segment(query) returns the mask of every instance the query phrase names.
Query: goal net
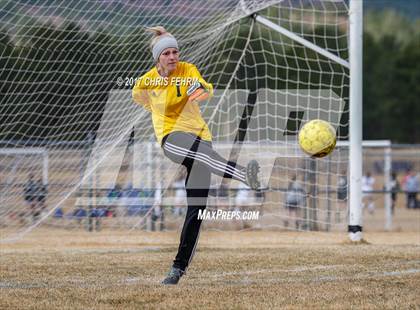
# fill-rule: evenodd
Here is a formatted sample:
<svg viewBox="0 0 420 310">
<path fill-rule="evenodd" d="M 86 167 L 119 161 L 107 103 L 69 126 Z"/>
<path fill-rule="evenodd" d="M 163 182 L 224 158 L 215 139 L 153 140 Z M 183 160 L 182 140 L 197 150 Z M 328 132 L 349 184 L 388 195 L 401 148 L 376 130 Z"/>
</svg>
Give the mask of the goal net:
<svg viewBox="0 0 420 310">
<path fill-rule="evenodd" d="M 164 157 L 156 144 L 150 114 L 132 102 L 131 93 L 135 80 L 154 66 L 149 46 L 150 38 L 144 27 L 162 25 L 177 38 L 180 46 L 181 60 L 195 64 L 205 79 L 214 85 L 215 96 L 200 108 L 213 136 L 214 148 L 224 156 L 245 165 L 249 159 L 258 159 L 262 167 L 263 193 L 255 194 L 234 181 L 225 184 L 219 177 L 213 176 L 209 208 L 260 210 L 259 221 L 206 222 L 204 227 L 218 229 L 231 228 L 328 229 L 336 223 L 326 220 L 325 212 L 346 214 L 346 203 L 340 204 L 337 198 L 338 182 L 341 175 L 347 176 L 348 152 L 337 148 L 330 157 L 314 160 L 304 155 L 297 146 L 297 132 L 304 123 L 315 118 L 327 120 L 335 127 L 339 141 L 348 139 L 348 100 L 349 88 L 348 43 L 349 12 L 346 0 L 330 0 L 152 1 L 35 1 L 1 1 L 0 58 L 1 64 L 0 131 L 1 149 L 43 147 L 48 153 L 48 179 L 36 159 L 25 164 L 37 179 L 42 178 L 48 182 L 43 213 L 20 221 L 8 220 L 13 210 L 34 208 L 23 197 L 23 185 L 28 179 L 27 171 L 13 169 L 20 156 L 9 157 L 0 152 L 0 182 L 2 193 L 7 192 L 7 204 L 0 204 L 3 230 L 2 239 L 24 234 L 41 225 L 60 227 L 147 229 L 178 229 L 185 209 L 185 198 L 182 194 L 183 170 Z"/>
</svg>

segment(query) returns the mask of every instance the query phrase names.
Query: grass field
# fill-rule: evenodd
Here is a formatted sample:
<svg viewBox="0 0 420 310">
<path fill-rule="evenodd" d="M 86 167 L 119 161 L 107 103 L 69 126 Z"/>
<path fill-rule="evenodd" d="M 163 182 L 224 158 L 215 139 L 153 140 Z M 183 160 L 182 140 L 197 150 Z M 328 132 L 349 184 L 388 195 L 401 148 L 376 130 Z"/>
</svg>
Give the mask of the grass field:
<svg viewBox="0 0 420 310">
<path fill-rule="evenodd" d="M 188 273 L 176 287 L 165 287 L 159 284 L 168 269 L 176 251 L 179 236 L 177 232 L 123 232 L 119 231 L 94 233 L 45 229 L 38 229 L 16 243 L 1 243 L 0 309 L 84 309 L 205 308 L 233 309 L 276 308 L 367 308 L 420 309 L 420 236 L 418 232 L 369 233 L 365 235 L 369 244 L 349 244 L 345 233 L 310 233 L 262 231 L 224 232 L 203 231 L 196 255 Z"/>
</svg>

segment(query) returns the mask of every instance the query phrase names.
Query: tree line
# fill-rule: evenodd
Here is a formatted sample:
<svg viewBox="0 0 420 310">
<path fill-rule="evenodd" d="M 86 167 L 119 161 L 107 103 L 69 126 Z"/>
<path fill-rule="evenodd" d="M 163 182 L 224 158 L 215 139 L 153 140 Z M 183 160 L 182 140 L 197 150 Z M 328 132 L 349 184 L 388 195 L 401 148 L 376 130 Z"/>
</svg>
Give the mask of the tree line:
<svg viewBox="0 0 420 310">
<path fill-rule="evenodd" d="M 99 123 L 110 89 L 125 88 L 116 84 L 117 77 L 136 77 L 153 66 L 148 46 L 149 40 L 142 27 L 128 36 L 122 37 L 100 30 L 94 33 L 86 32 L 76 24 L 70 23 L 59 26 L 35 23 L 26 26 L 19 42 L 13 39 L 6 28 L 0 28 L 0 140 L 20 139 L 51 140 L 84 140 L 89 132 L 95 131 Z M 412 30 L 407 35 L 402 28 L 409 23 L 415 30 L 419 20 L 402 20 L 394 32 L 379 33 L 371 23 L 378 19 L 372 17 L 366 24 L 364 39 L 364 70 L 363 74 L 364 100 L 363 117 L 364 139 L 390 139 L 396 143 L 420 143 L 420 101 L 420 34 Z M 254 27 L 246 54 L 231 87 L 293 89 L 304 86 L 315 88 L 321 85 L 330 85 L 335 92 L 344 98 L 348 97 L 348 82 L 347 73 L 338 65 L 332 65 L 325 61 L 314 61 L 321 58 L 314 52 L 304 48 L 291 48 L 287 43 L 283 46 L 269 43 L 274 37 L 276 42 L 287 42 L 262 27 Z M 197 63 L 206 76 L 218 88 L 228 84 L 246 42 L 250 27 L 250 20 L 242 20 L 220 46 L 215 46 L 212 54 L 205 58 L 206 63 Z M 325 47 L 342 51 L 340 56 L 347 59 L 346 36 L 335 39 L 336 28 L 318 27 L 313 32 L 320 35 L 306 38 Z M 341 123 L 340 136 L 347 137 L 348 112 L 346 107 Z M 187 51 L 194 49 L 193 44 L 182 47 Z"/>
</svg>

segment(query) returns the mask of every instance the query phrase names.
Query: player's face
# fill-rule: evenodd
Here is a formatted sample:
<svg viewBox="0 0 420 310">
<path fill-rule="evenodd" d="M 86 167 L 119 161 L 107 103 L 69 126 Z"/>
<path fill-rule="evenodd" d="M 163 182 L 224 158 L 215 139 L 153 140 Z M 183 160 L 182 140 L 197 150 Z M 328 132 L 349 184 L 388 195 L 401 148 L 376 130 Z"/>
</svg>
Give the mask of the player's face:
<svg viewBox="0 0 420 310">
<path fill-rule="evenodd" d="M 163 69 L 168 72 L 171 72 L 175 70 L 178 62 L 179 62 L 179 53 L 178 49 L 174 48 L 166 48 L 161 54 L 159 58 L 159 62 Z"/>
</svg>

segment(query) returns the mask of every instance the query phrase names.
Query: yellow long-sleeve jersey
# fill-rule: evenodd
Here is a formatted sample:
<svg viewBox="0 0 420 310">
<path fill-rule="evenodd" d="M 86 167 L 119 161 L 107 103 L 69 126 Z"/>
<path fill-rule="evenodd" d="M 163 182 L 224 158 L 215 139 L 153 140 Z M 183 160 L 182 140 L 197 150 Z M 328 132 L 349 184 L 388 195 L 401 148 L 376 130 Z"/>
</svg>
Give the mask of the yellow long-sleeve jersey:
<svg viewBox="0 0 420 310">
<path fill-rule="evenodd" d="M 213 96 L 213 86 L 204 80 L 194 64 L 183 62 L 179 62 L 174 72 L 167 77 L 163 78 L 158 72 L 156 66 L 138 79 L 133 89 L 133 100 L 141 105 L 152 113 L 152 118 L 155 134 L 159 144 L 167 134 L 176 131 L 180 131 L 192 133 L 198 136 L 204 140 L 211 141 L 212 137 L 210 131 L 201 114 L 198 104 L 194 102 L 188 101 L 187 90 L 190 85 L 195 81 L 200 82 L 203 87 Z"/>
</svg>

